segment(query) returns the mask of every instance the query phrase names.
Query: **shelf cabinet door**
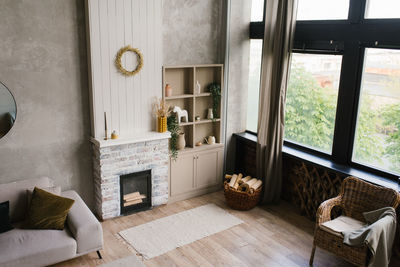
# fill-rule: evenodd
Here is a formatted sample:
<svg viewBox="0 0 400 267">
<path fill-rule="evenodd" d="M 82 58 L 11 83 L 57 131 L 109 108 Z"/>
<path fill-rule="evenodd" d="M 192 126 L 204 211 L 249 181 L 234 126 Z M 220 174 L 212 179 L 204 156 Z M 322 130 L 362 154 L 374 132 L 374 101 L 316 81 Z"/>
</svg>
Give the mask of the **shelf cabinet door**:
<svg viewBox="0 0 400 267">
<path fill-rule="evenodd" d="M 171 158 L 171 183 L 170 185 L 171 189 L 170 195 L 175 196 L 180 194 L 185 193 L 194 189 L 194 166 L 195 156 L 188 154 L 190 155 L 179 155 L 176 161 Z"/>
<path fill-rule="evenodd" d="M 219 151 L 214 151 L 199 153 L 196 157 L 196 173 L 195 177 L 196 181 L 196 188 L 200 189 L 218 184 L 220 182 L 222 173 L 222 167 L 223 153 Z"/>
</svg>

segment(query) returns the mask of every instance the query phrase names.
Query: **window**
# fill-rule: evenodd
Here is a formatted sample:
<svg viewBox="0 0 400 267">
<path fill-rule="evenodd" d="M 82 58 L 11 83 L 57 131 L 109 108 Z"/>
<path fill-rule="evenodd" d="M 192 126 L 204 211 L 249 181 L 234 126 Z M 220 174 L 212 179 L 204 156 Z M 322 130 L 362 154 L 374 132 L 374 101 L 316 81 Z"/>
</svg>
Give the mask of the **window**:
<svg viewBox="0 0 400 267">
<path fill-rule="evenodd" d="M 252 22 L 263 21 L 264 4 L 264 0 L 252 0 L 251 13 L 251 20 Z"/>
<path fill-rule="evenodd" d="M 355 142 L 353 152 L 353 159 L 357 162 L 400 174 L 400 67 L 400 50 L 376 49 L 368 48 L 365 53 L 364 66 L 362 78 L 361 90 L 357 120 Z"/>
<path fill-rule="evenodd" d="M 398 0 L 367 0 L 365 16 L 367 18 L 400 18 L 400 1 Z"/>
<path fill-rule="evenodd" d="M 349 0 L 299 0 L 298 7 L 297 20 L 301 21 L 302 20 L 344 20 L 348 18 Z"/>
<path fill-rule="evenodd" d="M 341 64 L 341 55 L 303 54 L 293 53 L 292 57 L 291 68 L 286 98 L 285 125 L 285 139 L 330 154 L 332 149 L 338 92 Z"/>
<path fill-rule="evenodd" d="M 400 173 L 400 34 L 395 34 L 400 28 L 400 0 L 299 0 L 297 19 L 289 81 L 286 97 L 285 124 L 285 145 L 329 159 L 333 162 L 347 166 L 354 167 L 396 180 Z M 259 68 L 255 65 L 262 63 L 255 59 L 256 44 L 258 40 L 260 52 L 264 31 L 264 21 L 255 21 L 250 23 L 251 50 L 249 89 L 249 108 L 247 129 L 254 132 L 256 128 L 257 115 L 254 103 L 258 103 Z"/>
<path fill-rule="evenodd" d="M 250 56 L 249 71 L 248 92 L 247 115 L 247 130 L 253 132 L 257 132 L 258 117 L 259 91 L 260 79 L 261 61 L 262 47 L 263 41 L 258 39 L 252 39 L 250 42 Z"/>
</svg>

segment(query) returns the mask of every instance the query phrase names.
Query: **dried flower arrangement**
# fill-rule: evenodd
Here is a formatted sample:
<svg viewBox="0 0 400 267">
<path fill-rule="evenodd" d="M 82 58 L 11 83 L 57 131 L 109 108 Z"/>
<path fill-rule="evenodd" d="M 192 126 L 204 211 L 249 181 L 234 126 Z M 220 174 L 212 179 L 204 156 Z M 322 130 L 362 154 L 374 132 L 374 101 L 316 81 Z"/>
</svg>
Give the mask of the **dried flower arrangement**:
<svg viewBox="0 0 400 267">
<path fill-rule="evenodd" d="M 168 117 L 171 112 L 170 107 L 171 106 L 167 105 L 165 100 L 156 98 L 153 105 L 153 112 L 155 116 L 160 117 Z"/>
</svg>

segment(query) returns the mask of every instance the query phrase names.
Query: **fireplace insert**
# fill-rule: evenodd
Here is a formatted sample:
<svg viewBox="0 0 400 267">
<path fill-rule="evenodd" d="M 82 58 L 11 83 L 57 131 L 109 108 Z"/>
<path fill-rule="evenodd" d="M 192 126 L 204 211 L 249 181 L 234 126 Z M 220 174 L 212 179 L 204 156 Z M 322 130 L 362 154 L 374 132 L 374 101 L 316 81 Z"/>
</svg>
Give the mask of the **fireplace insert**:
<svg viewBox="0 0 400 267">
<path fill-rule="evenodd" d="M 120 176 L 120 199 L 121 215 L 125 215 L 134 212 L 149 209 L 151 208 L 151 170 L 145 170 L 147 171 L 142 171 Z"/>
</svg>

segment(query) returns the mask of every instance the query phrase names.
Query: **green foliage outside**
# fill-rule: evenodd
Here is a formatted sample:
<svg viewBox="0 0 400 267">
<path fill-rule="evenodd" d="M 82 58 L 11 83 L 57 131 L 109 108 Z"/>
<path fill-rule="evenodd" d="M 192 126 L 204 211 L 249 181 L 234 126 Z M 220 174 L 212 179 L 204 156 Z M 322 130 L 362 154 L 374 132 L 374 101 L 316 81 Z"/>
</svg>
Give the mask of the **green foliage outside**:
<svg viewBox="0 0 400 267">
<path fill-rule="evenodd" d="M 292 66 L 286 100 L 285 123 L 285 139 L 304 145 L 309 146 L 318 150 L 330 153 L 332 148 L 336 111 L 337 93 L 334 89 L 328 88 L 322 88 L 314 77 L 303 68 L 295 66 Z M 364 94 L 361 98 L 355 142 L 354 157 L 357 161 L 368 163 L 378 166 L 383 163 L 383 158 L 391 163 L 387 168 L 392 171 L 400 172 L 400 104 L 394 104 L 386 106 L 380 105 L 372 109 L 373 101 L 369 96 Z"/>
<path fill-rule="evenodd" d="M 313 76 L 302 68 L 293 67 L 291 71 L 286 100 L 285 123 L 285 138 L 289 140 L 309 146 L 325 152 L 330 152 L 332 147 L 333 134 L 334 128 L 336 108 L 337 94 L 334 90 L 321 88 Z"/>
</svg>

